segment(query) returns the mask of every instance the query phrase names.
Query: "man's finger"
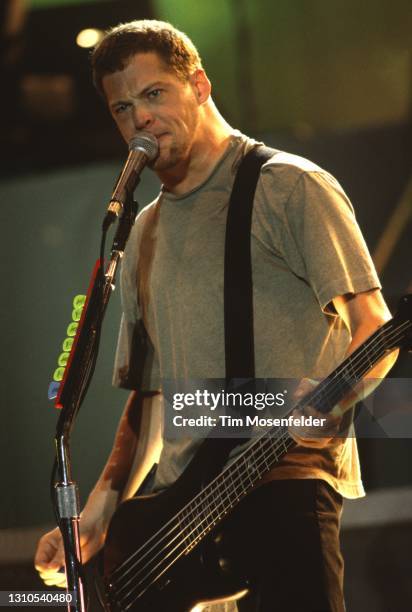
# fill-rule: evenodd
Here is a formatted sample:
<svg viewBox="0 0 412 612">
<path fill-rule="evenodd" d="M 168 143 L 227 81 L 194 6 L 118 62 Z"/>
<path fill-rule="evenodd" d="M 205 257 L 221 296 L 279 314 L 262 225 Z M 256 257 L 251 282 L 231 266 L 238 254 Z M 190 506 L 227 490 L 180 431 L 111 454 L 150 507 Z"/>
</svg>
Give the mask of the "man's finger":
<svg viewBox="0 0 412 612">
<path fill-rule="evenodd" d="M 43 548 L 36 556 L 34 564 L 37 571 L 41 572 L 40 571 L 45 569 L 52 570 L 57 570 L 63 566 L 64 562 L 64 553 L 63 548 L 59 547 L 56 551 L 56 547 L 51 546 Z"/>
<path fill-rule="evenodd" d="M 326 413 L 322 413 L 313 407 L 308 405 L 303 408 L 304 416 L 311 416 L 314 418 L 320 418 L 325 419 L 324 423 L 324 427 L 327 428 L 332 427 L 339 423 L 340 420 L 339 417 L 331 413 L 332 412 Z"/>
<path fill-rule="evenodd" d="M 39 575 L 46 585 L 51 586 L 57 586 L 61 588 L 65 588 L 67 586 L 65 572 L 49 570 L 39 572 Z"/>
<path fill-rule="evenodd" d="M 308 378 L 302 378 L 298 386 L 293 393 L 293 397 L 295 401 L 299 401 L 306 395 L 314 389 L 318 384 L 318 382 L 312 379 Z"/>
</svg>

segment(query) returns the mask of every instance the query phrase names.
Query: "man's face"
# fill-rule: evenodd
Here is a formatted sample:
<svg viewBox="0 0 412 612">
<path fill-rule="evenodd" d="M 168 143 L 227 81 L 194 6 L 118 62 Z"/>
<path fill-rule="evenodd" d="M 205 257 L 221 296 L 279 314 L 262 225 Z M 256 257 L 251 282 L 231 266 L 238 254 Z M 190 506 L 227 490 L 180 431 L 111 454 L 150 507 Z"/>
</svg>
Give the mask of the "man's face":
<svg viewBox="0 0 412 612">
<path fill-rule="evenodd" d="M 196 136 L 199 119 L 199 102 L 194 78 L 185 83 L 177 77 L 161 60 L 155 52 L 135 54 L 124 69 L 103 78 L 103 87 L 110 111 L 126 143 L 140 130 L 149 132 L 156 136 L 159 144 L 159 155 L 151 165 L 155 171 L 171 170 L 175 166 L 189 158 Z"/>
</svg>

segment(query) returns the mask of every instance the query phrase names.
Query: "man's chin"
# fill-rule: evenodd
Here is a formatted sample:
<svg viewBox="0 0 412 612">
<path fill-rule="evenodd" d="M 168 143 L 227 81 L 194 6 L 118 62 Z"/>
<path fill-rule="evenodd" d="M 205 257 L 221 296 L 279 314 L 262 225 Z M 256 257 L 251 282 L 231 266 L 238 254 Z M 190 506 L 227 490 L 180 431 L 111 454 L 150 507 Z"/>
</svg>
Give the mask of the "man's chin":
<svg viewBox="0 0 412 612">
<path fill-rule="evenodd" d="M 153 160 L 148 163 L 148 165 L 152 170 L 156 172 L 169 170 L 173 168 L 178 161 L 174 159 L 169 155 L 165 156 L 161 151 L 158 156 Z"/>
<path fill-rule="evenodd" d="M 167 169 L 168 165 L 167 160 L 162 159 L 159 155 L 158 157 L 151 161 L 147 164 L 150 169 L 156 172 L 156 171 L 160 171 L 166 169 Z"/>
</svg>

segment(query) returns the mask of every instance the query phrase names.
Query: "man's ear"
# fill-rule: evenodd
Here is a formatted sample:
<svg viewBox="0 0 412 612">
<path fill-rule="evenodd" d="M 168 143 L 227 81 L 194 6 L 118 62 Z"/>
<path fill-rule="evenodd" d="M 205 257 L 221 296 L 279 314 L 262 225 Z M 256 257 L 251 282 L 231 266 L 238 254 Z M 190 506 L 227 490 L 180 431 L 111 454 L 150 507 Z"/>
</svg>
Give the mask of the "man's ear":
<svg viewBox="0 0 412 612">
<path fill-rule="evenodd" d="M 202 69 L 197 69 L 190 77 L 190 81 L 194 89 L 197 98 L 200 104 L 202 104 L 208 100 L 210 96 L 211 92 L 211 84 L 204 70 Z"/>
</svg>

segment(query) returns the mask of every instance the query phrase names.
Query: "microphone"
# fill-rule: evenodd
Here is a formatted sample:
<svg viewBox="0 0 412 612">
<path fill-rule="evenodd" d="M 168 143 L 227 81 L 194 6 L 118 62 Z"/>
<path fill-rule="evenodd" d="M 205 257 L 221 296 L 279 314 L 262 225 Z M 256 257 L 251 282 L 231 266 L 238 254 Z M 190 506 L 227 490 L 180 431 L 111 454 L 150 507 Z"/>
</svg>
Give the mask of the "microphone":
<svg viewBox="0 0 412 612">
<path fill-rule="evenodd" d="M 129 154 L 115 186 L 107 211 L 103 224 L 103 229 L 106 230 L 122 212 L 127 199 L 134 191 L 139 181 L 140 174 L 148 162 L 154 159 L 158 153 L 158 143 L 155 137 L 150 133 L 141 131 L 129 141 Z"/>
</svg>

